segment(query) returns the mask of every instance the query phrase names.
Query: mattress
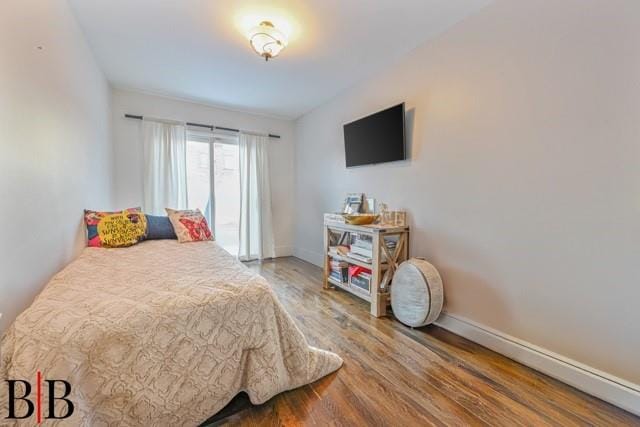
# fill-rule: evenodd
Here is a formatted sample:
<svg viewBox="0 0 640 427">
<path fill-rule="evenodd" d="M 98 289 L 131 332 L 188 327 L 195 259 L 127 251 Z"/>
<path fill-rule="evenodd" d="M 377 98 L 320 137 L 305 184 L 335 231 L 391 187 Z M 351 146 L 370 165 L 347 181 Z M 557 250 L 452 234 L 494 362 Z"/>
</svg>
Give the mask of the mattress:
<svg viewBox="0 0 640 427">
<path fill-rule="evenodd" d="M 27 379 L 35 387 L 36 373 L 41 371 L 43 379 L 64 379 L 71 385 L 69 399 L 75 410 L 70 417 L 57 421 L 62 425 L 108 425 L 112 426 L 197 425 L 219 411 L 240 391 L 245 391 L 254 405 L 262 403 L 279 393 L 314 381 L 338 369 L 343 362 L 339 356 L 310 346 L 285 310 L 264 278 L 248 269 L 213 242 L 178 243 L 167 240 L 145 242 L 126 249 L 86 248 L 78 258 L 55 276 L 26 311 L 21 314 L 3 336 L 0 346 L 0 379 Z M 69 406 L 64 400 L 56 400 L 56 414 L 66 415 Z M 8 408 L 7 387 L 0 387 L 0 408 Z M 18 414 L 27 411 L 26 402 L 16 401 Z M 19 423 L 25 425 L 38 423 L 35 415 Z M 48 416 L 45 394 L 41 412 Z"/>
</svg>

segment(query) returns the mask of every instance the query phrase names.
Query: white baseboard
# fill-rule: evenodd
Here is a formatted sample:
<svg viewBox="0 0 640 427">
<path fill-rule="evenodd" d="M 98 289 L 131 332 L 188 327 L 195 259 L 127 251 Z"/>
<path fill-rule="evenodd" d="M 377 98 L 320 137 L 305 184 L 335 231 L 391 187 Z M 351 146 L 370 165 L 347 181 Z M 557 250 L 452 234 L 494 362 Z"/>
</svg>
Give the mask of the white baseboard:
<svg viewBox="0 0 640 427">
<path fill-rule="evenodd" d="M 464 318 L 457 315 L 443 313 L 435 324 L 457 335 L 461 336 L 534 369 L 570 385 L 580 390 L 640 416 L 640 386 L 540 347 Z"/>
<path fill-rule="evenodd" d="M 275 256 L 278 257 L 283 257 L 292 256 L 294 252 L 293 247 L 291 246 L 277 246 L 279 247 L 275 247 Z"/>
</svg>

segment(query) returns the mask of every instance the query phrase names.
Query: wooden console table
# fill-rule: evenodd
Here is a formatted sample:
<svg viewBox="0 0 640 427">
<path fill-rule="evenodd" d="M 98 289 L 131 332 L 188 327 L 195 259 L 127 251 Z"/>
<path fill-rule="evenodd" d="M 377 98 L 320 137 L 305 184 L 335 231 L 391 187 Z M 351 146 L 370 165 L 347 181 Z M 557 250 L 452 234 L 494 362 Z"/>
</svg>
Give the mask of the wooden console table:
<svg viewBox="0 0 640 427">
<path fill-rule="evenodd" d="M 409 226 L 401 226 L 368 225 L 362 226 L 330 221 L 324 221 L 324 288 L 328 289 L 332 287 L 340 288 L 370 302 L 370 313 L 377 318 L 386 315 L 386 311 L 389 300 L 389 289 L 393 275 L 399 264 L 409 258 Z M 346 262 L 350 265 L 357 265 L 371 270 L 371 278 L 370 293 L 337 280 L 330 276 L 330 259 Z M 364 234 L 372 237 L 372 262 L 368 263 L 346 256 L 334 255 L 329 252 L 333 242 L 340 243 L 350 237 L 351 233 Z M 385 243 L 385 237 L 393 237 L 397 237 L 397 244 L 392 254 Z"/>
</svg>

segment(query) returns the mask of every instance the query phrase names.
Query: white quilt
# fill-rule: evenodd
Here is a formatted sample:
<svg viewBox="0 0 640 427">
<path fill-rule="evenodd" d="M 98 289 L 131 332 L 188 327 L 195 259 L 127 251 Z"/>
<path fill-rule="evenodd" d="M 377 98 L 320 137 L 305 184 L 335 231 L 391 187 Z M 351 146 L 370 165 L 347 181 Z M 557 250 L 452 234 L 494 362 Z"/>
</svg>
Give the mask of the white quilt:
<svg viewBox="0 0 640 427">
<path fill-rule="evenodd" d="M 196 426 L 219 411 L 240 391 L 246 391 L 253 403 L 259 404 L 279 393 L 314 381 L 338 369 L 343 362 L 338 355 L 311 347 L 277 299 L 265 279 L 246 268 L 213 242 L 179 243 L 175 241 L 150 241 L 125 249 L 86 248 L 81 256 L 54 277 L 30 307 L 21 314 L 1 339 L 0 379 L 28 379 L 35 386 L 35 373 L 40 370 L 45 379 L 65 379 L 73 386 L 69 399 L 75 404 L 75 413 L 60 425 L 113 426 Z M 2 383 L 0 396 L 0 425 L 6 424 L 7 388 Z M 19 425 L 37 424 L 35 415 Z M 44 416 L 46 412 L 46 394 L 43 399 Z"/>
</svg>

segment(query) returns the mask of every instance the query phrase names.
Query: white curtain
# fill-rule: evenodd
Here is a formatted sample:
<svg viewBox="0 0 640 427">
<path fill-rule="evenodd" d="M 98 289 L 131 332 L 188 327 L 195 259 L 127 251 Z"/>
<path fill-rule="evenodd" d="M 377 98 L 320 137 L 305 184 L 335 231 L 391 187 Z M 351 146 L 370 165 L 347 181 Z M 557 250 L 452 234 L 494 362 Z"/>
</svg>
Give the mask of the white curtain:
<svg viewBox="0 0 640 427">
<path fill-rule="evenodd" d="M 165 208 L 182 209 L 187 209 L 187 192 L 186 151 L 186 130 L 184 125 L 145 121 L 143 122 L 144 142 L 144 203 L 143 208 L 145 212 L 154 215 L 166 215 Z"/>
<path fill-rule="evenodd" d="M 272 223 L 271 198 L 268 152 L 268 146 L 269 140 L 267 136 L 256 135 L 240 133 L 239 140 L 240 176 L 241 193 L 240 212 L 240 229 L 239 256 L 241 260 L 261 259 L 275 257 Z"/>
</svg>

